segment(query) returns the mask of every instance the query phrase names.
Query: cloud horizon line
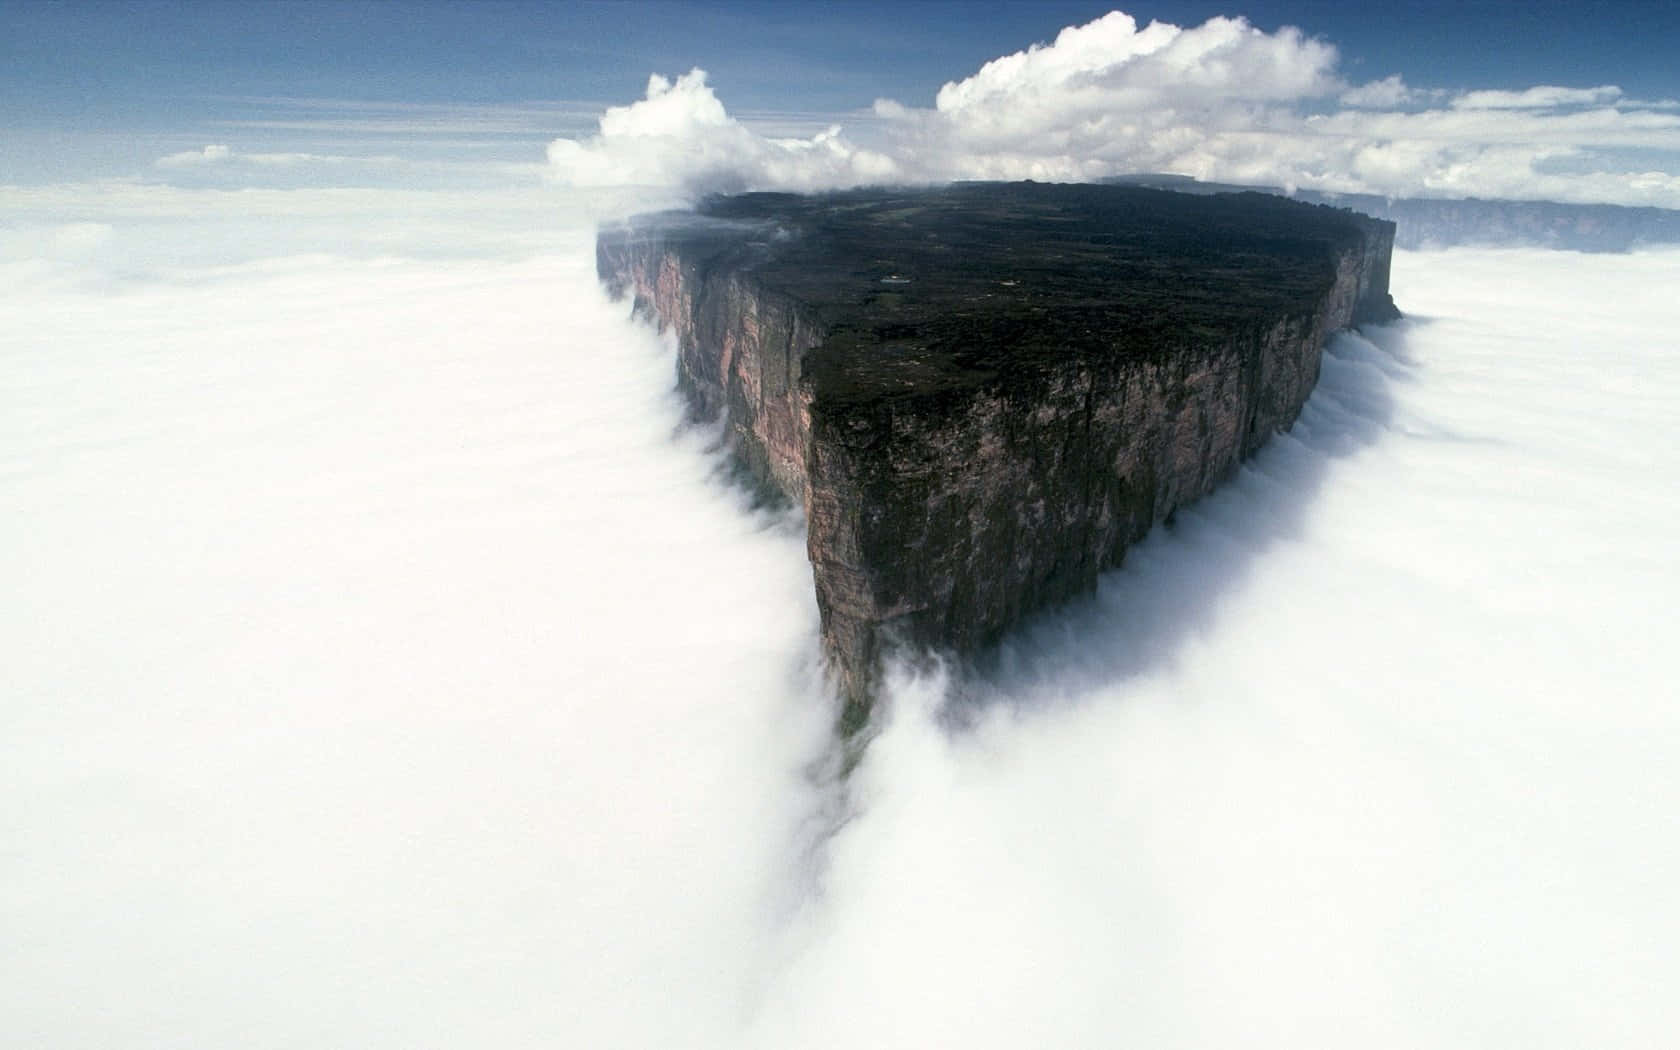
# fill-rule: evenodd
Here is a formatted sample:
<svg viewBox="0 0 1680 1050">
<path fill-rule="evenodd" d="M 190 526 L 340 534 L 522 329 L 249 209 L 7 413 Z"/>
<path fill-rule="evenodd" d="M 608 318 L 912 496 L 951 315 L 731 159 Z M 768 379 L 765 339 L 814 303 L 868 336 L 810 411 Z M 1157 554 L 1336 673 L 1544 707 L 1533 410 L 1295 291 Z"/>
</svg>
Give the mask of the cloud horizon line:
<svg viewBox="0 0 1680 1050">
<path fill-rule="evenodd" d="M 607 108 L 594 135 L 555 138 L 546 150 L 553 178 L 568 187 L 651 186 L 697 195 L 753 189 L 816 190 L 885 182 L 920 184 L 970 178 L 1075 181 L 1140 172 L 1171 172 L 1213 181 L 1401 197 L 1488 198 L 1680 208 L 1680 114 L 1672 101 L 1632 99 L 1617 85 L 1535 85 L 1522 90 L 1418 88 L 1396 73 L 1354 85 L 1341 73 L 1336 45 L 1289 26 L 1268 34 L 1242 18 L 1216 17 L 1189 29 L 1157 20 L 1140 29 L 1132 16 L 1117 10 L 1086 24 L 1064 28 L 1054 39 L 986 62 L 968 77 L 945 82 L 928 108 L 877 98 L 860 137 L 838 119 L 808 137 L 767 135 L 727 111 L 701 66 L 675 77 L 651 74 L 643 99 Z"/>
</svg>

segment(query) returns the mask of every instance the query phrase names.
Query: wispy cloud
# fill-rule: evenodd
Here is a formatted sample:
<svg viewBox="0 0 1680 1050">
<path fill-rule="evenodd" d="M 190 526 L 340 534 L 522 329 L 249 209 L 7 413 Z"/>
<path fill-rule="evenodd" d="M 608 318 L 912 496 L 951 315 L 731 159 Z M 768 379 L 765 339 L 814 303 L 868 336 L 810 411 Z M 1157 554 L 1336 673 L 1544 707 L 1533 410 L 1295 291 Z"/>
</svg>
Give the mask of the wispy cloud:
<svg viewBox="0 0 1680 1050">
<path fill-rule="evenodd" d="M 392 155 L 341 155 L 304 152 L 249 152 L 237 151 L 225 144 L 211 144 L 200 149 L 177 152 L 159 158 L 154 162 L 156 167 L 168 169 L 188 169 L 250 165 L 260 167 L 277 167 L 357 165 L 386 166 L 405 163 L 402 158 Z"/>
<path fill-rule="evenodd" d="M 1467 92 L 1453 99 L 1451 107 L 1461 109 L 1554 109 L 1566 107 L 1600 107 L 1614 104 L 1622 100 L 1623 94 L 1619 87 L 1608 85 L 1582 89 L 1543 85 L 1519 91 L 1495 90 L 1476 90 Z"/>
<path fill-rule="evenodd" d="M 310 132 L 331 135 L 385 135 L 398 137 L 416 135 L 552 134 L 556 130 L 592 124 L 607 107 L 604 103 L 564 100 L 485 105 L 445 103 L 415 103 L 281 96 L 227 98 L 226 102 L 251 111 L 251 115 L 210 121 L 212 127 Z"/>
<path fill-rule="evenodd" d="M 197 150 L 190 150 L 173 153 L 160 158 L 155 163 L 158 167 L 169 168 L 183 168 L 226 163 L 233 157 L 232 149 L 224 144 L 212 144 Z"/>
</svg>

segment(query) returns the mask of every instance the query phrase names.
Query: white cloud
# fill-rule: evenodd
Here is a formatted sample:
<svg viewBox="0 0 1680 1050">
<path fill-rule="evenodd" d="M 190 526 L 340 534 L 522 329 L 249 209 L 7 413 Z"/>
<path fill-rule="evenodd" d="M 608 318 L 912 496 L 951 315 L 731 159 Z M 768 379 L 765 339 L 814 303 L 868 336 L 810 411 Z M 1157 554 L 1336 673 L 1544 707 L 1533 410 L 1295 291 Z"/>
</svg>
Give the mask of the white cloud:
<svg viewBox="0 0 1680 1050">
<path fill-rule="evenodd" d="M 278 256 L 329 254 L 343 256 L 533 254 L 554 246 L 558 229 L 626 208 L 614 193 L 575 194 L 561 200 L 535 176 L 522 172 L 495 188 L 443 189 L 351 187 L 229 188 L 172 185 L 140 180 L 107 180 L 25 186 L 0 184 L 0 212 L 10 220 L 0 231 L 0 262 L 31 260 L 31 278 L 124 279 L 191 266 L 219 266 Z"/>
<path fill-rule="evenodd" d="M 1025 97 L 1059 114 L 1121 101 L 1131 106 L 1185 102 L 1190 99 L 1251 101 L 1300 98 L 1324 94 L 1335 86 L 1332 73 L 1336 60 L 1336 49 L 1287 26 L 1275 34 L 1262 33 L 1242 19 L 1218 17 L 1190 30 L 1155 21 L 1140 31 L 1131 16 L 1115 11 L 1087 25 L 1063 30 L 1053 42 L 989 62 L 973 77 L 943 85 L 936 98 L 936 109 L 947 115 L 994 105 L 1014 110 Z"/>
<path fill-rule="evenodd" d="M 1335 89 L 1335 48 L 1288 28 L 1267 35 L 1240 19 L 1216 18 L 1190 30 L 1155 22 L 1140 30 L 1129 16 L 1116 12 L 1088 25 L 1063 31 L 1054 43 L 995 60 L 968 79 L 947 84 L 939 91 L 934 111 L 902 110 L 898 142 L 915 144 L 923 178 L 935 179 L 967 177 L 1078 179 L 1141 169 L 1216 175 L 1237 174 L 1229 165 L 1217 172 L 1205 152 L 1217 136 L 1231 136 L 1247 144 L 1276 121 L 1279 104 L 1322 97 Z"/>
<path fill-rule="evenodd" d="M 1063 29 L 1051 46 L 1039 45 L 988 62 L 976 73 L 964 80 L 945 84 L 936 97 L 936 108 L 947 113 L 1014 99 L 1023 89 L 1035 92 L 1063 93 L 1090 85 L 1096 73 L 1118 70 L 1135 59 L 1158 52 L 1169 45 L 1182 33 L 1177 26 L 1155 22 L 1139 33 L 1131 16 L 1116 11 L 1085 25 Z"/>
<path fill-rule="evenodd" d="M 0 540 L 9 562 L 0 765 L 0 918 L 14 970 L 0 986 L 0 1016 L 44 1046 L 208 1048 L 357 1047 L 991 1047 L 1656 1046 L 1679 1024 L 1680 905 L 1670 652 L 1680 451 L 1669 438 L 1674 252 L 1601 257 L 1506 251 L 1400 255 L 1393 279 L 1402 304 L 1430 320 L 1338 340 L 1302 419 L 1219 491 L 1134 550 L 1092 599 L 1014 636 L 966 731 L 941 718 L 942 681 L 895 679 L 896 715 L 841 798 L 807 775 L 828 723 L 809 671 L 817 622 L 801 533 L 707 478 L 722 464 L 673 397 L 671 348 L 599 294 L 581 205 L 548 191 L 573 216 L 555 255 L 513 260 L 289 259 L 94 289 L 0 286 Z M 373 196 L 264 195 L 261 215 L 208 207 L 187 233 L 231 221 L 255 245 L 279 244 L 304 215 L 322 215 L 345 241 L 377 236 Z M 135 201 L 90 199 L 84 225 L 41 226 L 32 245 L 62 263 L 138 245 Z M 170 190 L 167 205 L 188 215 L 218 198 Z M 421 194 L 388 203 L 428 227 Z M 452 247 L 463 223 L 429 233 Z"/>
<path fill-rule="evenodd" d="M 202 148 L 170 154 L 157 159 L 154 163 L 158 168 L 179 169 L 224 168 L 234 166 L 249 166 L 275 168 L 291 167 L 360 165 L 374 167 L 387 167 L 406 163 L 400 158 L 390 154 L 344 155 L 300 151 L 280 152 L 248 152 L 236 150 L 225 144 L 213 144 Z"/>
<path fill-rule="evenodd" d="M 729 116 L 706 81 L 706 72 L 697 68 L 673 81 L 658 75 L 651 76 L 644 100 L 610 109 L 600 118 L 598 134 L 585 140 L 557 139 L 549 146 L 548 157 L 556 178 L 563 186 L 668 186 L 695 193 L 738 190 L 763 185 L 802 190 L 889 180 L 900 176 L 896 165 L 886 156 L 856 147 L 834 126 L 808 138 L 768 138 L 753 132 Z"/>
<path fill-rule="evenodd" d="M 1339 101 L 1345 106 L 1352 108 L 1386 109 L 1393 108 L 1412 102 L 1418 94 L 1408 87 L 1400 75 L 1396 74 L 1385 78 L 1345 90 L 1339 96 Z"/>
<path fill-rule="evenodd" d="M 1453 100 L 1452 107 L 1464 109 L 1550 109 L 1566 107 L 1605 106 L 1621 101 L 1623 94 L 1620 88 L 1610 85 L 1581 89 L 1545 85 L 1528 88 L 1522 91 L 1488 90 L 1469 91 Z"/>
<path fill-rule="evenodd" d="M 441 137 L 462 136 L 539 135 L 561 126 L 593 124 L 601 108 L 591 103 L 568 101 L 483 105 L 282 97 L 238 98 L 242 108 L 263 115 L 211 121 L 212 126 L 261 132 L 296 131 L 329 137 L 340 142 L 347 136 L 371 136 L 384 144 L 421 134 Z"/>
<path fill-rule="evenodd" d="M 1668 103 L 1630 100 L 1615 86 L 1451 93 L 1408 85 L 1398 74 L 1352 87 L 1338 75 L 1336 48 L 1290 27 L 1266 33 L 1241 19 L 1217 18 L 1189 29 L 1155 21 L 1141 28 L 1125 13 L 1115 12 L 1087 24 L 1065 29 L 1051 42 L 992 60 L 969 77 L 943 85 L 929 109 L 885 98 L 875 102 L 868 140 L 855 140 L 837 127 L 805 140 L 769 138 L 729 115 L 698 69 L 672 82 L 656 75 L 644 100 L 608 111 L 594 137 L 555 140 L 548 157 L 561 182 L 574 185 L 649 184 L 693 191 L 771 187 L 802 190 L 878 181 L 937 182 L 961 178 L 1088 179 L 1129 172 L 1176 172 L 1216 180 L 1395 195 L 1508 196 L 1680 207 L 1680 117 Z M 1612 159 L 1630 149 L 1658 162 L 1635 171 Z M 1548 166 L 1563 155 L 1572 158 L 1571 175 Z"/>
<path fill-rule="evenodd" d="M 155 162 L 157 166 L 165 168 L 180 168 L 227 163 L 232 157 L 234 152 L 226 144 L 210 144 L 199 150 L 191 150 L 174 153 L 160 158 Z"/>
<path fill-rule="evenodd" d="M 400 158 L 390 155 L 348 156 L 302 152 L 257 152 L 240 154 L 240 159 L 255 165 L 276 167 L 359 164 L 376 166 L 404 164 Z"/>
<path fill-rule="evenodd" d="M 760 907 L 797 884 L 794 842 L 812 791 L 798 773 L 827 730 L 821 699 L 802 690 L 817 617 L 801 537 L 708 479 L 721 464 L 708 432 L 681 431 L 668 349 L 597 289 L 588 226 L 572 222 L 560 254 L 527 260 L 293 260 L 106 288 L 0 288 L 1 535 L 7 555 L 5 733 L 0 735 L 0 919 L 12 964 L 0 990 L 0 1017 L 42 1046 L 310 1047 L 342 1041 L 359 1046 L 675 1046 L 728 1025 L 761 938 Z M 715 596 L 726 618 L 660 595 Z"/>
</svg>

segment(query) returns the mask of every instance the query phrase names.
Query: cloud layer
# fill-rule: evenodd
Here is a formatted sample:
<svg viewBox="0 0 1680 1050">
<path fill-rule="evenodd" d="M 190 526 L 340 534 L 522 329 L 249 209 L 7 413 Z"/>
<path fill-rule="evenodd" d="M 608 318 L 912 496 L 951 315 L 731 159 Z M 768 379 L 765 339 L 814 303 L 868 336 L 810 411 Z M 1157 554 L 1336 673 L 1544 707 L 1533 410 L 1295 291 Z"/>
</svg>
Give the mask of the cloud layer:
<svg viewBox="0 0 1680 1050">
<path fill-rule="evenodd" d="M 748 188 L 814 189 L 877 182 L 934 182 L 965 178 L 1077 180 L 1131 172 L 1175 172 L 1216 180 L 1401 196 L 1482 196 L 1680 206 L 1680 113 L 1672 102 L 1629 99 L 1614 85 L 1450 92 L 1410 87 L 1397 75 L 1355 85 L 1342 79 L 1334 46 L 1288 27 L 1267 34 L 1239 18 L 1217 18 L 1186 28 L 1155 21 L 1141 28 L 1125 13 L 1114 12 L 1088 24 L 1064 29 L 1053 42 L 992 60 L 968 78 L 945 84 L 929 109 L 883 99 L 858 123 L 867 137 L 862 145 L 838 127 L 808 139 L 768 138 L 729 116 L 699 69 L 671 81 L 655 75 L 644 100 L 607 111 L 595 136 L 555 140 L 548 155 L 557 179 L 569 185 L 646 184 L 699 192 Z"/>
<path fill-rule="evenodd" d="M 811 670 L 816 616 L 801 537 L 710 478 L 720 464 L 709 433 L 682 429 L 668 348 L 596 289 L 587 228 L 572 228 L 561 255 L 520 261 L 302 258 L 207 270 L 178 268 L 123 286 L 18 287 L 0 293 L 1 534 L 8 560 L 0 746 L 0 924 L 11 963 L 0 999 L 9 1039 L 55 1047 L 680 1045 L 692 1033 L 724 1031 L 745 994 L 762 917 L 800 888 L 798 843 L 809 797 L 801 775 L 828 726 Z"/>
<path fill-rule="evenodd" d="M 0 996 L 10 1035 L 51 1047 L 815 1047 L 1652 1046 L 1675 1029 L 1680 936 L 1670 644 L 1679 463 L 1672 440 L 1673 252 L 1596 257 L 1512 251 L 1399 257 L 1394 282 L 1413 321 L 1336 343 L 1301 421 L 1211 496 L 1134 550 L 1091 601 L 1020 631 L 956 710 L 941 679 L 896 678 L 893 720 L 841 796 L 818 776 L 829 709 L 812 673 L 817 621 L 798 523 L 756 514 L 725 484 L 711 434 L 683 427 L 670 347 L 601 296 L 581 219 L 545 258 L 286 258 L 205 269 L 160 264 L 125 284 L 0 282 L 0 545 L 11 557 L 0 684 L 0 924 L 13 968 Z M 99 269 L 135 242 L 126 217 L 86 203 L 89 220 L 8 246 L 44 265 Z"/>
</svg>

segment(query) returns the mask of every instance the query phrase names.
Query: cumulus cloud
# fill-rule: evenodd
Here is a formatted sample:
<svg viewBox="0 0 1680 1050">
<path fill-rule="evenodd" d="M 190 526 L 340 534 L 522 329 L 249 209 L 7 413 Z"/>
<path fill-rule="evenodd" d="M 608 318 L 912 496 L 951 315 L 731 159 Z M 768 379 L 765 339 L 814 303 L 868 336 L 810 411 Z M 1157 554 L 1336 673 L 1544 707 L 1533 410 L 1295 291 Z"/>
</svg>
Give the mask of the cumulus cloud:
<svg viewBox="0 0 1680 1050">
<path fill-rule="evenodd" d="M 1240 18 L 1216 18 L 1189 28 L 1156 21 L 1144 26 L 1118 10 L 1085 25 L 1065 28 L 1053 41 L 989 61 L 970 76 L 944 84 L 928 108 L 880 98 L 861 140 L 836 127 L 807 139 L 769 138 L 729 115 L 698 69 L 672 81 L 655 75 L 644 100 L 607 111 L 594 137 L 555 140 L 548 155 L 559 181 L 570 185 L 649 184 L 690 191 L 777 188 L 803 190 L 881 181 L 936 182 L 965 178 L 1080 180 L 1133 172 L 1174 172 L 1214 180 L 1405 196 L 1499 196 L 1680 206 L 1680 115 L 1667 103 L 1629 99 L 1615 85 L 1452 92 L 1410 85 L 1398 74 L 1354 86 L 1341 78 L 1335 46 L 1289 27 L 1266 33 Z"/>
<path fill-rule="evenodd" d="M 692 192 L 724 192 L 766 186 L 801 190 L 893 180 L 900 172 L 887 156 L 855 146 L 836 125 L 808 138 L 770 138 L 757 134 L 729 116 L 707 82 L 707 73 L 697 68 L 673 80 L 651 75 L 645 98 L 629 105 L 609 108 L 601 118 L 597 135 L 583 140 L 557 139 L 549 146 L 548 157 L 556 178 L 564 185 L 583 187 L 628 185 L 678 188 Z"/>
<path fill-rule="evenodd" d="M 1224 177 L 1255 174 L 1243 169 L 1254 138 L 1276 122 L 1278 104 L 1322 97 L 1335 89 L 1335 48 L 1288 28 L 1267 35 L 1241 19 L 1215 18 L 1190 30 L 1154 21 L 1140 31 L 1131 16 L 1116 12 L 1087 25 L 1063 31 L 1053 43 L 993 61 L 969 78 L 944 85 L 932 111 L 901 111 L 899 135 L 920 140 L 924 177 L 935 179 L 964 177 L 1078 179 L 1135 170 L 1168 171 Z M 1212 145 L 1224 139 L 1239 140 L 1222 165 Z"/>
<path fill-rule="evenodd" d="M 1057 114 L 1095 109 L 1122 100 L 1132 108 L 1195 101 L 1290 99 L 1326 93 L 1334 84 L 1335 48 L 1287 26 L 1275 34 L 1265 34 L 1239 18 L 1218 17 L 1190 30 L 1157 21 L 1140 30 L 1131 16 L 1114 12 L 1086 25 L 1062 30 L 1054 42 L 988 62 L 972 77 L 943 85 L 936 98 L 936 110 L 951 114 L 997 105 L 1013 110 L 1025 99 L 1044 103 Z"/>
</svg>

